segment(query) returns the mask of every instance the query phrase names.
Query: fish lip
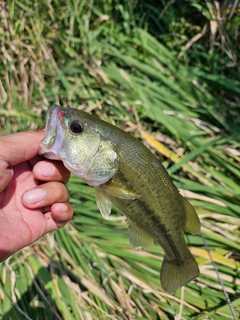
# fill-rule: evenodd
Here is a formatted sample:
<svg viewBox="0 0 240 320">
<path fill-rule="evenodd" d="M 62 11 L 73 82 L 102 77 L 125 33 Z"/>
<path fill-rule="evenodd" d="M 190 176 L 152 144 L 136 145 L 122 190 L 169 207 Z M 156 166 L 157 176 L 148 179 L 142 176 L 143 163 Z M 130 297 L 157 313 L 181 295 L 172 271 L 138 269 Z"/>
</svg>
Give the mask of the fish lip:
<svg viewBox="0 0 240 320">
<path fill-rule="evenodd" d="M 63 137 L 63 133 L 61 123 L 62 123 L 64 119 L 65 111 L 61 108 L 59 106 L 53 105 L 48 109 L 46 127 L 45 125 L 44 133 L 44 137 L 40 142 L 40 147 L 39 154 L 47 157 L 51 159 L 60 159 L 58 155 L 58 153 L 61 148 L 63 139 L 61 139 L 61 142 L 59 146 L 56 146 L 56 143 L 60 141 L 58 140 L 57 142 L 58 133 L 60 133 L 60 136 Z"/>
</svg>

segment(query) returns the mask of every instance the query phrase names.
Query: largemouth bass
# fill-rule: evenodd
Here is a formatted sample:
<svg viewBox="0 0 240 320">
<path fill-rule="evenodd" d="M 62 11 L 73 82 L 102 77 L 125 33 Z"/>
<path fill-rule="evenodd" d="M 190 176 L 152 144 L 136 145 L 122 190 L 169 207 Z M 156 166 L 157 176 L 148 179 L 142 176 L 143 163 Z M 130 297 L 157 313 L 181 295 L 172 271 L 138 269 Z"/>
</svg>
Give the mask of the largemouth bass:
<svg viewBox="0 0 240 320">
<path fill-rule="evenodd" d="M 200 232 L 200 221 L 194 209 L 188 201 L 180 195 L 164 167 L 154 154 L 134 137 L 118 128 L 87 113 L 76 109 L 53 106 L 48 112 L 44 138 L 40 144 L 40 154 L 50 159 L 62 160 L 68 170 L 95 188 L 97 205 L 103 217 L 107 219 L 111 211 L 112 203 L 127 217 L 129 240 L 132 247 L 140 250 L 149 248 L 155 240 L 163 249 L 165 254 L 161 270 L 160 278 L 163 289 L 168 292 L 173 292 L 199 275 L 199 270 L 196 262 L 189 250 L 184 239 L 184 229 L 192 234 Z"/>
</svg>

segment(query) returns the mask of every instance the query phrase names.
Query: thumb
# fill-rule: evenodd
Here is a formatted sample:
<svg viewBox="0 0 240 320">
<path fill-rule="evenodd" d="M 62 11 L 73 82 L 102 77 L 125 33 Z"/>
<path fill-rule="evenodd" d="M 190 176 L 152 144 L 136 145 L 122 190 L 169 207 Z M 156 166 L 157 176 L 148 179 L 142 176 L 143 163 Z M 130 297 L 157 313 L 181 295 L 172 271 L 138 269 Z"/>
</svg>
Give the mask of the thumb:
<svg viewBox="0 0 240 320">
<path fill-rule="evenodd" d="M 0 192 L 2 192 L 4 190 L 11 180 L 13 176 L 14 172 L 15 171 L 11 168 L 8 168 L 3 171 L 2 170 L 2 166 L 5 164 L 1 163 L 0 166 L 0 171 L 1 169 L 0 176 Z"/>
<path fill-rule="evenodd" d="M 5 189 L 5 188 L 11 180 L 13 175 L 13 166 L 19 163 L 29 160 L 38 154 L 39 148 L 39 143 L 43 136 L 43 130 L 38 132 L 22 132 L 1 137 L 0 138 L 0 192 Z"/>
</svg>

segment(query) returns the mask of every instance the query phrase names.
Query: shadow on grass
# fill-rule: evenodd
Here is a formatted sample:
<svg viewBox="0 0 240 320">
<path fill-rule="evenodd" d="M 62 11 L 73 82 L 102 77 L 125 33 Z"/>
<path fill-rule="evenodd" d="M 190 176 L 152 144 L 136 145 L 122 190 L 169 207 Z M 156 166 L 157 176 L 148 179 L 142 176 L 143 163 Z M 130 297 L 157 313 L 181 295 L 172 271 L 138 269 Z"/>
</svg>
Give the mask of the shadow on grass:
<svg viewBox="0 0 240 320">
<path fill-rule="evenodd" d="M 23 320 L 27 319 L 40 320 L 45 319 L 52 320 L 65 319 L 64 312 L 61 312 L 65 307 L 71 315 L 71 308 L 67 296 L 63 297 L 62 293 L 64 288 L 58 289 L 57 279 L 55 282 L 55 276 L 57 275 L 61 277 L 65 275 L 74 277 L 75 283 L 78 283 L 80 291 L 85 291 L 85 289 L 80 287 L 80 278 L 76 279 L 76 275 L 72 275 L 70 270 L 65 269 L 63 265 L 56 261 L 52 261 L 47 267 L 42 266 L 38 271 L 38 273 L 32 280 L 26 291 L 17 299 L 16 303 L 12 303 L 13 298 L 8 296 L 4 291 L 5 297 L 8 301 L 8 307 L 5 308 L 6 311 L 0 315 L 1 320 Z M 20 295 L 17 288 L 13 288 L 16 296 Z M 86 309 L 83 312 L 83 319 L 86 314 Z M 75 319 L 74 314 L 71 319 Z"/>
</svg>

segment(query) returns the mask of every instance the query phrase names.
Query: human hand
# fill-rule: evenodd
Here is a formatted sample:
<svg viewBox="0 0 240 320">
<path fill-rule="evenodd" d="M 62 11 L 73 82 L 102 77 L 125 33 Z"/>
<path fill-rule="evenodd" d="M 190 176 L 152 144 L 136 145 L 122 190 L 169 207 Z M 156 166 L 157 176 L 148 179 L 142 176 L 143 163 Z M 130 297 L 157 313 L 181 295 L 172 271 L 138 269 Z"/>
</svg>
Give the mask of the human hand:
<svg viewBox="0 0 240 320">
<path fill-rule="evenodd" d="M 70 174 L 61 162 L 47 160 L 38 155 L 40 141 L 43 137 L 43 131 L 37 132 L 23 132 L 1 137 L 0 138 L 0 262 L 4 260 L 20 249 L 33 243 L 45 234 L 58 229 L 65 225 L 72 217 L 73 211 L 68 202 L 69 196 L 66 186 L 63 184 L 68 181 Z"/>
</svg>

